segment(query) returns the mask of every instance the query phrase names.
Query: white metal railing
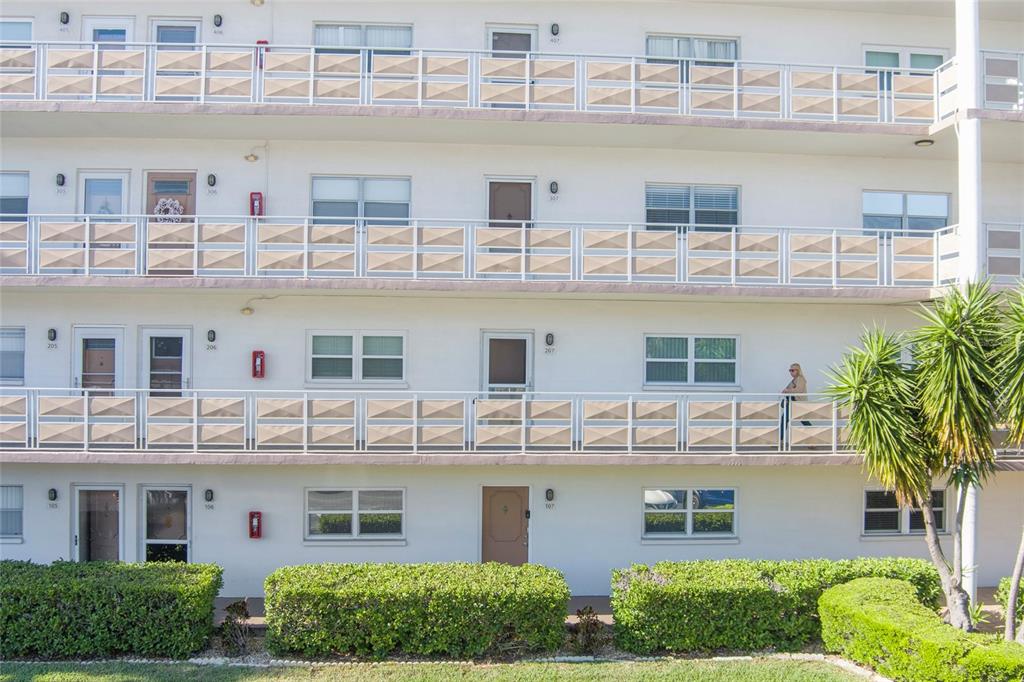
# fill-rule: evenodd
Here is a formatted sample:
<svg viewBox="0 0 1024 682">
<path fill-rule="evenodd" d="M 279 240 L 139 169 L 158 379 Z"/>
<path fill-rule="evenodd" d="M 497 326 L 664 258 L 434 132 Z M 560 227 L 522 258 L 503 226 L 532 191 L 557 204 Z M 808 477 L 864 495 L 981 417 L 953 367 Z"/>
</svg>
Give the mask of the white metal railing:
<svg viewBox="0 0 1024 682">
<path fill-rule="evenodd" d="M 984 108 L 1020 111 L 1024 109 L 1024 52 L 981 50 L 981 59 L 983 98 Z"/>
<path fill-rule="evenodd" d="M 836 453 L 845 451 L 845 417 L 832 401 L 814 394 L 786 402 L 778 394 L 650 393 L 524 393 L 376 391 L 357 392 L 325 390 L 286 391 L 23 388 L 0 388 L 0 449 L 39 449 L 127 451 L 431 452 L 736 453 Z"/>
<path fill-rule="evenodd" d="M 289 217 L 191 216 L 0 215 L 0 274 L 41 275 L 174 276 L 581 281 L 834 286 L 927 286 L 941 284 L 955 277 L 959 245 L 956 226 L 940 230 L 908 231 L 806 227 L 695 225 L 531 221 L 527 222 L 448 219 L 377 219 Z"/>
<path fill-rule="evenodd" d="M 999 223 L 991 222 L 984 225 L 986 254 L 985 253 L 986 274 L 991 277 L 994 281 L 1002 283 L 1015 283 L 1024 278 L 1024 223 Z"/>
<path fill-rule="evenodd" d="M 363 105 L 400 105 L 422 107 L 493 108 L 672 114 L 789 120 L 930 123 L 935 120 L 935 78 L 932 70 L 702 59 L 670 59 L 641 56 L 563 54 L 434 49 L 385 49 L 300 46 L 204 45 L 67 42 L 0 42 L 0 99 L 58 101 L 248 103 Z"/>
</svg>

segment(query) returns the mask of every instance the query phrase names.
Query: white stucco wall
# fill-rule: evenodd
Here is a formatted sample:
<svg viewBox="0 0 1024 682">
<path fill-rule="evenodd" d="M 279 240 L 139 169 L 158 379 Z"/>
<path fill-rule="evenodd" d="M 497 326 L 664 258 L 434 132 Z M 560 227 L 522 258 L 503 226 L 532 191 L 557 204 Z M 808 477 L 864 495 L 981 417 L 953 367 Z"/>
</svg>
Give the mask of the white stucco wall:
<svg viewBox="0 0 1024 682">
<path fill-rule="evenodd" d="M 141 485 L 190 485 L 192 489 L 192 560 L 218 562 L 225 567 L 224 595 L 259 595 L 265 575 L 280 565 L 325 561 L 478 561 L 480 557 L 480 509 L 481 485 L 514 485 L 531 487 L 530 560 L 563 570 L 575 594 L 608 594 L 611 570 L 634 562 L 741 557 L 781 559 L 785 558 L 877 556 L 926 556 L 922 537 L 861 537 L 863 492 L 869 485 L 856 467 L 701 467 L 685 466 L 631 467 L 520 467 L 192 466 L 55 466 L 7 464 L 0 473 L 4 483 L 25 486 L 25 543 L 0 545 L 2 558 L 48 561 L 71 556 L 72 484 L 124 484 L 124 558 L 136 561 L 141 550 Z M 366 543 L 312 543 L 303 541 L 303 489 L 315 487 L 392 486 L 406 489 L 406 540 L 387 546 L 370 546 Z M 642 487 L 735 486 L 737 493 L 737 539 L 669 542 L 641 540 Z M 1024 511 L 1024 473 L 1001 473 L 988 482 L 980 496 L 978 547 L 979 585 L 993 585 L 1010 571 Z M 247 539 L 247 513 L 253 510 L 263 511 L 264 535 L 260 540 Z M 201 496 L 206 488 L 214 490 L 213 509 L 208 509 Z M 556 493 L 549 509 L 542 496 L 548 487 Z M 46 492 L 57 487 L 59 500 L 51 506 Z"/>
</svg>

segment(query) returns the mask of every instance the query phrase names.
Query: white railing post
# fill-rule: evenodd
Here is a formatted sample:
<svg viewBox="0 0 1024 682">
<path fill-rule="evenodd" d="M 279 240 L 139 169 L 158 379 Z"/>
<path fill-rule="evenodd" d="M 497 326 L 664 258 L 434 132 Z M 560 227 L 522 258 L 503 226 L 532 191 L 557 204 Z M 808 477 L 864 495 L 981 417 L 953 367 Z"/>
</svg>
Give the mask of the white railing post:
<svg viewBox="0 0 1024 682">
<path fill-rule="evenodd" d="M 92 89 L 92 94 L 91 98 L 94 103 L 98 100 L 99 76 L 99 43 L 93 43 L 92 66 L 92 77 L 91 81 Z"/>
</svg>

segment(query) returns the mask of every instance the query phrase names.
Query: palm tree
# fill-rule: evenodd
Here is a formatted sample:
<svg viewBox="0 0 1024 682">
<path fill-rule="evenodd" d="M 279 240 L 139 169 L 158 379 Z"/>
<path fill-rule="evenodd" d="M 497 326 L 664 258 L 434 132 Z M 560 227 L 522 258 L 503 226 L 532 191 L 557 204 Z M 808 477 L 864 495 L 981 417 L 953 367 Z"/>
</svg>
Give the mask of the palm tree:
<svg viewBox="0 0 1024 682">
<path fill-rule="evenodd" d="M 851 350 L 832 372 L 831 396 L 848 412 L 849 442 L 863 453 L 866 471 L 895 493 L 900 504 L 921 509 L 929 555 L 939 573 L 946 599 L 948 622 L 964 630 L 972 630 L 969 596 L 963 587 L 962 530 L 964 505 L 969 485 L 980 485 L 994 469 L 995 457 L 991 436 L 995 425 L 999 384 L 994 364 L 1000 333 L 999 299 L 985 283 L 971 284 L 963 291 L 953 289 L 931 307 L 923 307 L 919 314 L 925 324 L 912 334 L 888 334 L 881 330 L 868 331 L 861 339 L 862 347 Z M 932 481 L 940 476 L 957 485 L 959 498 L 952 531 L 952 560 L 947 560 L 936 529 L 931 496 Z M 915 361 L 908 365 L 900 362 L 904 351 L 910 351 Z"/>
<path fill-rule="evenodd" d="M 1000 398 L 1001 415 L 1008 428 L 1006 447 L 1024 447 L 1024 286 L 1021 286 L 1010 301 L 1005 318 L 1006 322 L 1002 343 L 999 350 L 999 373 L 1002 378 L 1003 389 Z M 1024 528 L 1010 583 L 1010 593 L 1006 607 L 1005 640 L 1014 641 L 1017 616 L 1016 607 L 1024 566 Z M 1015 633 L 1017 641 L 1024 645 L 1024 627 Z"/>
</svg>

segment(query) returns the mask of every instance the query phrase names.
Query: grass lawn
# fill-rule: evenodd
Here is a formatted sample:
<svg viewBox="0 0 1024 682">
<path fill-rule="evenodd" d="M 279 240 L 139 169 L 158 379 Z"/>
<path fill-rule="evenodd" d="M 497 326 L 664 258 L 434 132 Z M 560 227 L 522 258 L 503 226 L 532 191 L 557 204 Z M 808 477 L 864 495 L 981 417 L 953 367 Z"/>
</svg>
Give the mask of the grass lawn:
<svg viewBox="0 0 1024 682">
<path fill-rule="evenodd" d="M 140 682 L 181 680 L 217 682 L 271 682 L 355 680 L 362 682 L 413 680 L 424 682 L 439 682 L 451 680 L 473 680 L 523 682 L 562 680 L 572 682 L 607 680 L 714 682 L 851 682 L 860 678 L 820 661 L 793 661 L 763 659 L 751 661 L 689 661 L 685 660 L 609 663 L 522 663 L 489 665 L 444 663 L 430 664 L 371 663 L 343 666 L 279 668 L 244 668 L 220 666 L 199 666 L 187 664 L 158 665 L 106 663 L 93 665 L 0 663 L 0 682 Z"/>
</svg>

